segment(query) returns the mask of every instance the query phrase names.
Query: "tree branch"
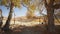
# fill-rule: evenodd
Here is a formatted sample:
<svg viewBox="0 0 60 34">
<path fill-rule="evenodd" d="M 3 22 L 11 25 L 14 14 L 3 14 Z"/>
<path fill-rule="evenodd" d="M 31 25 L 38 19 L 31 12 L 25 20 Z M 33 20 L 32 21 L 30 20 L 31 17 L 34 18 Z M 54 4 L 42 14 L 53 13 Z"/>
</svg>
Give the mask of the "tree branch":
<svg viewBox="0 0 60 34">
<path fill-rule="evenodd" d="M 20 4 L 25 7 L 31 11 L 33 11 L 31 8 L 23 3 Z"/>
<path fill-rule="evenodd" d="M 54 7 L 54 9 L 60 9 L 60 4 L 55 4 Z"/>
</svg>

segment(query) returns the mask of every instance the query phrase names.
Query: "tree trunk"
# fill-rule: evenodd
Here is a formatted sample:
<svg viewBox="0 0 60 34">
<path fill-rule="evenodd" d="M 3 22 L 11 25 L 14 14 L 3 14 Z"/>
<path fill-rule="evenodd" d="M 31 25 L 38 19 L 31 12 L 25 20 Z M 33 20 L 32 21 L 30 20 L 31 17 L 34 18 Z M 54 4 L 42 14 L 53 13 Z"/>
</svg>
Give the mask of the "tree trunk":
<svg viewBox="0 0 60 34">
<path fill-rule="evenodd" d="M 48 22 L 48 27 L 49 31 L 53 31 L 54 27 L 54 9 L 50 7 L 48 7 L 47 10 Z"/>
<path fill-rule="evenodd" d="M 5 31 L 9 30 L 10 22 L 12 17 L 13 9 L 13 3 L 11 3 L 9 15 L 5 25 L 3 28 L 4 32 Z"/>
<path fill-rule="evenodd" d="M 48 31 L 52 33 L 55 32 L 55 28 L 53 27 L 55 27 L 54 22 L 54 10 L 53 6 L 54 0 L 50 0 L 48 4 L 45 0 L 45 4 L 47 11 L 48 23 Z"/>
<path fill-rule="evenodd" d="M 3 23 L 2 21 L 3 21 L 2 10 L 0 8 L 0 29 Z"/>
</svg>

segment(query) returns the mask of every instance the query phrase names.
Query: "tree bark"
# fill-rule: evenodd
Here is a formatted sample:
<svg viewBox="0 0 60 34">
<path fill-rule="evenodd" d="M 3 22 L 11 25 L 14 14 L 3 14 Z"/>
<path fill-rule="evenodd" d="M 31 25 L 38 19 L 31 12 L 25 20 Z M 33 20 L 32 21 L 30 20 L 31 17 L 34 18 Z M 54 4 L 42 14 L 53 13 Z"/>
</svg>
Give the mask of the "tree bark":
<svg viewBox="0 0 60 34">
<path fill-rule="evenodd" d="M 4 31 L 8 31 L 9 30 L 10 22 L 12 17 L 13 9 L 13 3 L 11 3 L 9 15 L 5 25 L 3 28 Z"/>
<path fill-rule="evenodd" d="M 54 9 L 51 7 L 46 6 L 48 7 L 47 10 L 48 22 L 48 28 L 50 32 L 51 30 L 51 33 L 54 29 Z"/>
<path fill-rule="evenodd" d="M 47 11 L 48 23 L 48 31 L 52 33 L 55 32 L 55 28 L 53 27 L 55 27 L 54 22 L 54 10 L 53 6 L 54 0 L 50 0 L 48 4 L 46 1 L 47 0 L 45 0 L 45 4 Z"/>
</svg>

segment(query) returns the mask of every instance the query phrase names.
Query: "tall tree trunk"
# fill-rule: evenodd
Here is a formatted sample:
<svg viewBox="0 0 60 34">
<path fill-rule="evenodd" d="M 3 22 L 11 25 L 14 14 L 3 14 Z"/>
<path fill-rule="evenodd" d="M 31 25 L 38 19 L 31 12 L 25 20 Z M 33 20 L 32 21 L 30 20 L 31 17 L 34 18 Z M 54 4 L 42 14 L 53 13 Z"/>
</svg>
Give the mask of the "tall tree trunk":
<svg viewBox="0 0 60 34">
<path fill-rule="evenodd" d="M 3 28 L 3 30 L 9 30 L 10 22 L 12 17 L 13 9 L 13 3 L 11 3 L 9 15 L 5 25 Z"/>
<path fill-rule="evenodd" d="M 48 0 L 50 1 L 45 0 L 45 5 L 47 10 L 48 22 L 48 31 L 52 33 L 56 30 L 55 29 L 54 26 L 55 28 L 54 23 L 54 7 L 53 9 L 54 0 Z"/>
<path fill-rule="evenodd" d="M 54 9 L 52 7 L 48 7 L 47 10 L 48 22 L 48 28 L 50 32 L 51 30 L 51 33 L 54 29 Z"/>
<path fill-rule="evenodd" d="M 2 21 L 3 21 L 2 10 L 0 8 L 0 29 L 3 23 Z"/>
</svg>

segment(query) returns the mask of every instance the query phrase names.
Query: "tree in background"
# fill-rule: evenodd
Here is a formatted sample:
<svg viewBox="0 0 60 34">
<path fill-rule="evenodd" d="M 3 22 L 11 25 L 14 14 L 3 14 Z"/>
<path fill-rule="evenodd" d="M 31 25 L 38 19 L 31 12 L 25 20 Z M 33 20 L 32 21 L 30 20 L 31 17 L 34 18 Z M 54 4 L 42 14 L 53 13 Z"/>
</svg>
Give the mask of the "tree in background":
<svg viewBox="0 0 60 34">
<path fill-rule="evenodd" d="M 30 19 L 34 17 L 34 12 L 29 10 L 27 12 L 27 18 Z"/>
<path fill-rule="evenodd" d="M 10 23 L 12 16 L 13 12 L 13 8 L 16 7 L 20 7 L 21 5 L 20 4 L 20 0 L 2 0 L 0 4 L 1 5 L 3 5 L 9 8 L 10 8 L 10 10 L 8 18 L 5 25 L 2 29 L 5 31 L 9 30 Z"/>
<path fill-rule="evenodd" d="M 26 14 L 27 18 L 33 18 L 34 16 L 34 14 L 36 7 L 34 4 L 34 1 L 32 0 L 22 0 L 24 5 L 27 9 L 28 11 L 27 12 L 27 16 Z"/>
<path fill-rule="evenodd" d="M 35 11 L 34 11 L 36 8 L 34 5 L 29 5 L 29 8 L 27 9 L 28 11 L 27 11 L 27 18 L 33 18 L 34 17 L 34 13 Z M 32 9 L 31 11 L 30 9 Z M 29 9 L 29 8 L 31 8 Z"/>
</svg>

